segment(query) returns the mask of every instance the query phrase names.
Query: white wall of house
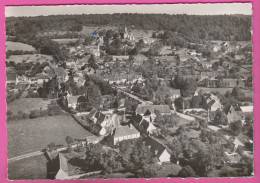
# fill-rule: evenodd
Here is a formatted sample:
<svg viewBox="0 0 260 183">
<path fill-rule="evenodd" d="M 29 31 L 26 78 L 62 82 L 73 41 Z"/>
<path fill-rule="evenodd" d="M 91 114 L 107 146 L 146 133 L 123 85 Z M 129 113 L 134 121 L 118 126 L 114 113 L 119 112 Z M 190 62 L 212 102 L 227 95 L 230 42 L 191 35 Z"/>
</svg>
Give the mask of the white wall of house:
<svg viewBox="0 0 260 183">
<path fill-rule="evenodd" d="M 70 178 L 69 177 L 67 173 L 61 169 L 60 169 L 57 174 L 56 173 L 55 179 L 59 179 L 62 180 Z"/>
<path fill-rule="evenodd" d="M 165 149 L 159 158 L 159 161 L 162 162 L 169 162 L 170 160 L 171 155 L 165 150 L 167 149 Z"/>
</svg>

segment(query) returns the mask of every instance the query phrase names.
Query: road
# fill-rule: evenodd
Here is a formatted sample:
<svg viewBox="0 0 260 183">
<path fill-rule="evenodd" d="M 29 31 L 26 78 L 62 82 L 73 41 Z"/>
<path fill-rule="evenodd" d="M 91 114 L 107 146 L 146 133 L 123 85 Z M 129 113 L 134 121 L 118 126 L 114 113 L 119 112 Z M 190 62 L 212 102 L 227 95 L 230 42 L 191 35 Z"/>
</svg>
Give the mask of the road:
<svg viewBox="0 0 260 183">
<path fill-rule="evenodd" d="M 33 157 L 31 156 L 36 156 L 44 154 L 44 153 L 40 151 L 36 151 L 31 153 L 30 153 L 18 156 L 8 159 L 8 163 L 20 160 L 26 158 Z"/>
</svg>

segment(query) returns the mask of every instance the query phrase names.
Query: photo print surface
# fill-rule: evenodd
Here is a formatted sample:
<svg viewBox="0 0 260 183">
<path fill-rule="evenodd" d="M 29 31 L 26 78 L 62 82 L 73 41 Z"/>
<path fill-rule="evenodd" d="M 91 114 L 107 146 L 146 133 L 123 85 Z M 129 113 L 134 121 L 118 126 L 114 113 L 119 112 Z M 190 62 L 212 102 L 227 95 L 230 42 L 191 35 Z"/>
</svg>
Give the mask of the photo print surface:
<svg viewBox="0 0 260 183">
<path fill-rule="evenodd" d="M 252 3 L 196 3 L 192 4 L 162 4 L 90 5 L 5 6 L 6 56 L 6 79 L 8 180 L 119 178 L 206 177 L 251 177 L 253 173 L 253 106 L 252 97 L 253 93 L 252 82 Z"/>
</svg>

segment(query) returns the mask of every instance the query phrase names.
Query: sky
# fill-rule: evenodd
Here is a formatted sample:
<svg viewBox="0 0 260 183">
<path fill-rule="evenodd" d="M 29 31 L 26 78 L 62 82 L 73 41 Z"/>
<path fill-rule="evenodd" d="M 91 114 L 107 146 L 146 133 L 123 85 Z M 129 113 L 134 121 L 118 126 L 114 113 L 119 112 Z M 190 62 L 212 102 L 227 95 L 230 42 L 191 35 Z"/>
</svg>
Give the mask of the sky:
<svg viewBox="0 0 260 183">
<path fill-rule="evenodd" d="M 68 5 L 34 6 L 5 6 L 5 13 L 6 17 L 15 16 L 37 16 L 44 15 L 42 16 L 54 15 L 63 14 L 61 15 L 76 14 L 101 14 L 124 13 L 141 13 L 172 14 L 179 14 L 202 15 L 212 15 L 235 14 L 241 14 L 252 15 L 252 3 L 197 3 L 195 4 L 163 4 L 129 5 Z"/>
</svg>

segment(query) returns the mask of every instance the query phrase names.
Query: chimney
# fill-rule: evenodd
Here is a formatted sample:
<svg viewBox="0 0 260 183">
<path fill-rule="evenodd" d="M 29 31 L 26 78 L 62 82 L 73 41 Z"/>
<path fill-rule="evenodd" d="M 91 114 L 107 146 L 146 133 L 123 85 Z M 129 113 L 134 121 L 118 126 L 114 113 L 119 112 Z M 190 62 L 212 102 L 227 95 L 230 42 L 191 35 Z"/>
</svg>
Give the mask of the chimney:
<svg viewBox="0 0 260 183">
<path fill-rule="evenodd" d="M 155 155 L 157 155 L 158 154 L 158 150 L 155 150 Z"/>
<path fill-rule="evenodd" d="M 131 123 L 129 125 L 130 129 L 133 129 L 133 127 Z"/>
</svg>

